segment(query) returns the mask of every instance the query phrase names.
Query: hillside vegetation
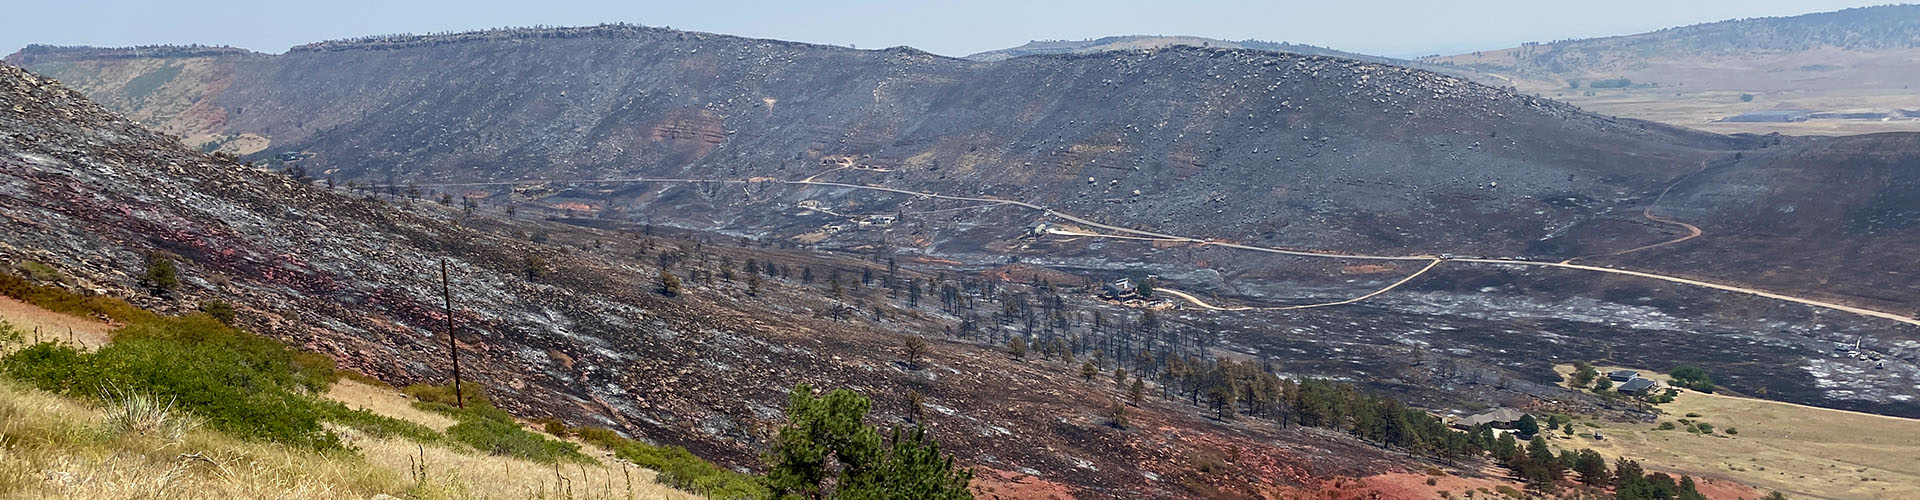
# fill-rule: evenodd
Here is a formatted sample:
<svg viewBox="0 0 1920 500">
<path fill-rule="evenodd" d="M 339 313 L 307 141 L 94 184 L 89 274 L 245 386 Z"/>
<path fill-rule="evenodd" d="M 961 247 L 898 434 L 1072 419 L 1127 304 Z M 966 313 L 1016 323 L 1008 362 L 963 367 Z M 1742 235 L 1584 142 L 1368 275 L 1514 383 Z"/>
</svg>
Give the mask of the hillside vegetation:
<svg viewBox="0 0 1920 500">
<path fill-rule="evenodd" d="M 614 459 L 593 458 L 583 453 L 581 444 L 526 430 L 518 419 L 493 406 L 483 389 L 424 385 L 407 387 L 411 411 L 393 411 L 398 396 L 370 379 L 348 390 L 355 408 L 325 396 L 341 375 L 326 357 L 292 350 L 275 341 L 236 329 L 203 312 L 181 317 L 154 315 L 113 299 L 75 295 L 0 274 L 0 293 L 67 310 L 124 322 L 108 344 L 87 351 L 60 341 L 27 342 L 25 334 L 0 317 L 0 415 L 8 423 L 0 432 L 6 467 L 0 467 L 0 496 L 89 498 L 324 497 L 330 495 L 392 494 L 412 498 L 682 498 L 667 486 L 717 499 L 758 499 L 827 492 L 834 498 L 970 498 L 968 472 L 955 466 L 921 428 L 885 439 L 864 421 L 870 401 L 842 388 L 816 401 L 806 385 L 795 389 L 790 423 L 770 457 L 778 457 L 770 482 L 715 466 L 681 449 L 633 441 L 605 428 L 573 427 L 551 420 L 544 429 L 553 435 L 578 437 Z M 390 464 L 397 454 L 407 460 L 404 479 Z M 834 481 L 826 461 L 828 456 L 845 467 Z M 385 408 L 414 421 L 381 414 L 367 408 Z M 614 467 L 624 485 L 615 490 Z M 421 410 L 452 418 L 422 417 Z"/>
<path fill-rule="evenodd" d="M 61 340 L 30 343 L 27 334 L 0 318 L 0 422 L 0 498 L 363 498 L 383 494 L 412 498 L 649 498 L 691 498 L 655 481 L 653 472 L 624 462 L 588 458 L 579 446 L 521 430 L 519 422 L 486 406 L 454 411 L 461 423 L 444 428 L 433 418 L 410 420 L 350 406 L 323 396 L 341 375 L 325 357 L 291 350 L 277 342 L 230 327 L 201 312 L 183 317 L 158 316 L 112 299 L 78 296 L 0 275 L 0 293 L 77 316 L 104 317 L 125 325 L 113 332 L 113 342 L 85 350 Z M 405 401 L 395 390 L 346 381 L 360 388 L 361 400 Z"/>
</svg>

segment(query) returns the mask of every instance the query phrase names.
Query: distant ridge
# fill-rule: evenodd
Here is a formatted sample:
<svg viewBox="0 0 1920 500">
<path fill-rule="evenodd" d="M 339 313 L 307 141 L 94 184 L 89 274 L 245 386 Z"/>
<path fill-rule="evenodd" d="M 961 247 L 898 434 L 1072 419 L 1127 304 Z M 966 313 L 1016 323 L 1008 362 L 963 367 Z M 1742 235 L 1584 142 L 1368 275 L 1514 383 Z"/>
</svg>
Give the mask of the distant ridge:
<svg viewBox="0 0 1920 500">
<path fill-rule="evenodd" d="M 1133 50 L 1180 46 L 1223 48 L 1239 48 L 1312 55 L 1330 56 L 1386 64 L 1406 65 L 1410 61 L 1343 51 L 1311 45 L 1255 40 L 1234 41 L 1194 36 L 1168 35 L 1119 35 L 1079 41 L 1061 40 L 1031 41 L 1020 46 L 977 53 L 964 58 L 981 61 L 995 61 L 1034 55 L 1103 52 L 1113 50 Z"/>
<path fill-rule="evenodd" d="M 1712 65 L 1721 72 L 1735 71 L 1813 50 L 1865 53 L 1920 49 L 1920 5 L 1889 5 L 1783 17 L 1746 18 L 1691 25 L 1629 35 L 1525 44 L 1516 48 L 1423 58 L 1422 62 L 1478 70 L 1567 79 L 1602 75 L 1636 77 L 1646 81 L 1664 75 L 1630 73 L 1672 62 L 1672 66 L 1708 67 L 1706 57 L 1739 57 L 1734 66 Z M 1844 69 L 1844 61 L 1830 60 L 1817 64 L 1795 60 L 1796 66 L 1786 69 L 1804 73 Z M 1659 83 L 1688 83 L 1670 76 Z"/>
<path fill-rule="evenodd" d="M 418 34 L 410 33 L 375 35 L 310 43 L 289 48 L 289 52 L 322 52 L 352 50 L 386 50 L 488 41 L 555 39 L 596 39 L 607 40 L 670 39 L 678 41 L 733 40 L 752 40 L 785 47 L 817 47 L 856 50 L 840 46 L 768 39 L 756 39 L 731 35 L 679 30 L 668 27 L 655 27 L 626 23 L 608 23 L 590 26 L 564 27 L 549 26 L 507 27 L 477 30 Z"/>
<path fill-rule="evenodd" d="M 120 47 L 61 46 L 33 44 L 5 57 L 5 62 L 18 66 L 50 61 L 84 59 L 90 60 L 111 59 L 160 58 L 180 58 L 197 57 L 266 55 L 261 53 L 231 46 L 185 45 L 153 45 Z"/>
<path fill-rule="evenodd" d="M 1421 62 L 1454 74 L 1504 81 L 1519 91 L 1566 101 L 1596 112 L 1630 116 L 1725 133 L 1783 133 L 1797 135 L 1838 135 L 1898 131 L 1920 131 L 1920 120 L 1906 119 L 1899 110 L 1912 108 L 1917 93 L 1912 83 L 1920 80 L 1920 5 L 1888 5 L 1791 16 L 1735 19 L 1626 35 L 1525 44 L 1510 48 L 1422 58 Z M 1851 117 L 1769 122 L 1729 120 L 1743 114 L 1786 109 L 1811 109 L 1822 116 Z"/>
</svg>

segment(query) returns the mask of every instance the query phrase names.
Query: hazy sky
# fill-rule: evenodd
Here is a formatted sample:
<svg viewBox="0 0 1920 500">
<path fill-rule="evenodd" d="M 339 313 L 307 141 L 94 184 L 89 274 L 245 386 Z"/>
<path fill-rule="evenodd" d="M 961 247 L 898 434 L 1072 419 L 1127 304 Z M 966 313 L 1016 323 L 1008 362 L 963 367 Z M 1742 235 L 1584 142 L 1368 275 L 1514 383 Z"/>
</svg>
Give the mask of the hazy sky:
<svg viewBox="0 0 1920 500">
<path fill-rule="evenodd" d="M 681 0 L 671 1 L 552 0 L 521 2 L 478 0 L 309 0 L 305 1 L 8 0 L 0 22 L 0 53 L 31 44 L 118 46 L 162 43 L 232 45 L 275 54 L 300 43 L 373 34 L 450 31 L 506 26 L 573 25 L 624 22 L 739 35 L 875 48 L 905 45 L 954 56 L 1017 45 L 1033 39 L 1078 39 L 1120 34 L 1175 34 L 1306 43 L 1351 51 L 1402 57 L 1508 47 L 1523 42 L 1635 33 L 1667 27 L 1743 17 L 1791 15 L 1889 2 L 1833 0 L 1608 0 L 1596 2 L 1559 0 L 1375 0 L 1264 1 L 1100 0 L 1089 1 L 987 0 L 940 2 L 912 0 L 874 1 Z"/>
</svg>

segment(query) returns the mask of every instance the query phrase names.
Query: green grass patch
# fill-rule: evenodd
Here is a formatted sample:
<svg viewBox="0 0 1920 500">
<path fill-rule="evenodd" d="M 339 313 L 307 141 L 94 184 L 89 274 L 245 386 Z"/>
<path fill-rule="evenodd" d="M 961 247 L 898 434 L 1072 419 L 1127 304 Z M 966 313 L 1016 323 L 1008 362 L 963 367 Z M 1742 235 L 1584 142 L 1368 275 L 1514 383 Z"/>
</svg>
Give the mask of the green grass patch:
<svg viewBox="0 0 1920 500">
<path fill-rule="evenodd" d="M 343 449 L 337 435 L 322 427 L 323 405 L 310 395 L 316 385 L 328 382 L 324 376 L 295 370 L 292 353 L 281 347 L 278 351 L 246 347 L 246 342 L 190 341 L 163 338 L 135 337 L 116 340 L 92 352 L 81 352 L 68 345 L 40 343 L 0 358 L 0 370 L 15 379 L 47 391 L 82 397 L 99 398 L 111 392 L 139 391 L 175 400 L 188 411 L 206 419 L 209 426 L 244 438 L 269 440 L 313 449 Z M 219 323 L 200 314 L 205 323 Z"/>
<path fill-rule="evenodd" d="M 464 401 L 465 406 L 475 408 L 495 408 L 484 388 L 476 384 L 462 384 L 459 391 L 461 397 L 456 400 L 454 387 L 450 384 L 433 385 L 429 384 L 415 384 L 405 388 L 403 392 L 420 402 L 442 405 L 451 408 L 461 406 L 457 401 Z"/>
<path fill-rule="evenodd" d="M 0 321 L 0 352 L 6 352 L 5 349 L 10 347 L 14 344 L 25 341 L 25 332 L 12 324 L 4 321 Z"/>
<path fill-rule="evenodd" d="M 358 409 L 352 409 L 336 402 L 323 402 L 324 419 L 356 430 L 371 436 L 384 438 L 399 437 L 426 444 L 447 443 L 446 435 L 430 427 L 415 422 L 393 418 Z"/>
<path fill-rule="evenodd" d="M 448 385 L 414 385 L 406 388 L 405 392 L 419 400 L 412 405 L 423 410 L 441 413 L 454 417 L 459 423 L 447 429 L 446 436 L 453 441 L 465 444 L 490 454 L 515 457 L 548 464 L 560 461 L 591 462 L 590 458 L 580 453 L 578 444 L 549 438 L 523 428 L 511 414 L 492 406 L 490 399 L 478 384 L 464 384 L 461 389 L 466 407 L 460 408 L 453 405 L 454 390 Z"/>
<path fill-rule="evenodd" d="M 88 353 L 60 343 L 40 343 L 0 356 L 0 373 L 41 390 L 97 400 L 113 394 L 141 393 L 169 400 L 206 421 L 209 427 L 240 437 L 321 450 L 345 448 L 337 436 L 320 423 L 335 416 L 370 426 L 372 421 L 314 397 L 338 379 L 331 357 L 294 350 L 276 340 L 234 328 L 205 313 L 174 317 L 157 315 L 110 297 L 83 296 L 55 288 L 32 284 L 17 276 L 0 275 L 0 293 L 58 312 L 80 315 L 104 315 L 127 324 L 111 333 L 114 341 Z"/>
<path fill-rule="evenodd" d="M 184 68 L 176 65 L 169 65 L 153 71 L 143 74 L 130 80 L 123 86 L 122 90 L 129 99 L 136 101 L 144 100 L 150 94 L 179 75 Z"/>
<path fill-rule="evenodd" d="M 678 446 L 659 446 L 624 438 L 613 430 L 596 427 L 574 427 L 568 431 L 583 440 L 612 450 L 617 457 L 658 472 L 656 480 L 673 488 L 699 493 L 716 500 L 751 499 L 767 498 L 770 494 L 757 477 L 727 469 L 707 461 Z"/>
<path fill-rule="evenodd" d="M 490 454 L 516 457 L 536 462 L 551 463 L 559 461 L 586 462 L 591 460 L 579 452 L 579 446 L 573 443 L 551 439 L 523 428 L 515 421 L 506 421 L 469 414 L 460 416 L 459 423 L 447 429 L 447 437 Z"/>
</svg>

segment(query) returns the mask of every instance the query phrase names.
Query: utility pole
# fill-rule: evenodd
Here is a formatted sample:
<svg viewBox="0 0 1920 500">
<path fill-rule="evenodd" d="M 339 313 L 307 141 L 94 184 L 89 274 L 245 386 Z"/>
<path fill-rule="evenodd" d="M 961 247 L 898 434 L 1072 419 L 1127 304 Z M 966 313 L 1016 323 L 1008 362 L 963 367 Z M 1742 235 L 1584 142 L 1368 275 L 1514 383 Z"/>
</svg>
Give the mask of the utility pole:
<svg viewBox="0 0 1920 500">
<path fill-rule="evenodd" d="M 450 283 L 448 275 L 448 265 L 447 260 L 443 258 L 441 263 L 442 285 L 447 326 L 446 331 L 448 336 L 454 386 L 457 407 L 464 409 L 464 402 L 458 358 L 458 352 L 457 343 L 454 336 L 455 328 L 454 317 L 451 304 Z"/>
</svg>

